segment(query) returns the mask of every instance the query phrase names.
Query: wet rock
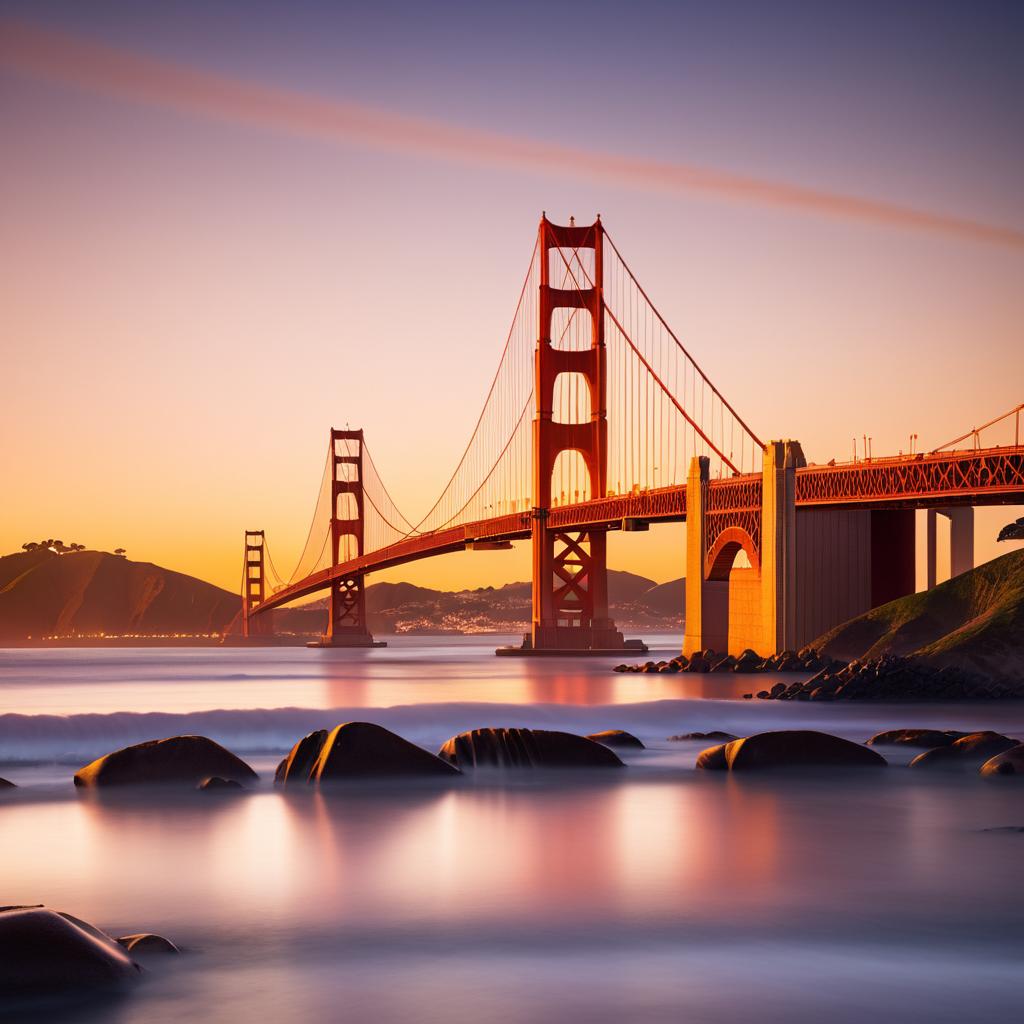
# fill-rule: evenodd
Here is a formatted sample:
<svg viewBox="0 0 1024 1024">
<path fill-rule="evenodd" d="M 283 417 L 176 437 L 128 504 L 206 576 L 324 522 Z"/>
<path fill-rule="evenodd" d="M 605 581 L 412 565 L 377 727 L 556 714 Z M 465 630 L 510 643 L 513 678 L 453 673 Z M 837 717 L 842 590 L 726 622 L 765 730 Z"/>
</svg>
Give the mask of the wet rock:
<svg viewBox="0 0 1024 1024">
<path fill-rule="evenodd" d="M 644 744 L 639 739 L 629 732 L 618 729 L 613 729 L 586 735 L 588 739 L 600 743 L 608 747 L 616 748 L 645 749 Z"/>
<path fill-rule="evenodd" d="M 482 728 L 463 733 L 449 739 L 441 748 L 438 755 L 446 761 L 463 769 L 482 767 L 540 768 L 622 767 L 623 763 L 610 748 L 589 738 L 559 731 L 538 730 L 523 728 Z"/>
<path fill-rule="evenodd" d="M 771 699 L 771 695 L 769 691 L 765 690 L 761 690 L 756 693 L 757 699 Z"/>
<path fill-rule="evenodd" d="M 207 737 L 189 735 L 149 741 L 124 748 L 99 758 L 75 773 L 74 784 L 80 787 L 101 787 L 134 784 L 187 784 L 195 787 L 205 779 L 215 775 L 244 784 L 257 781 L 258 777 L 252 769 L 234 754 Z"/>
<path fill-rule="evenodd" d="M 430 777 L 459 775 L 458 769 L 431 753 L 378 725 L 364 722 L 350 722 L 338 726 L 326 735 L 316 760 L 309 773 L 309 782 L 316 784 L 360 778 L 399 777 Z"/>
<path fill-rule="evenodd" d="M 147 954 L 151 953 L 168 954 L 180 954 L 179 948 L 168 939 L 160 935 L 152 933 L 137 933 L 118 937 L 115 941 L 129 952 L 136 954 Z"/>
<path fill-rule="evenodd" d="M 310 782 L 312 772 L 327 739 L 327 730 L 320 729 L 314 731 L 297 741 L 288 755 L 278 766 L 275 773 L 275 785 L 283 785 L 301 783 L 305 784 Z"/>
<path fill-rule="evenodd" d="M 701 654 L 694 654 L 689 659 L 686 671 L 693 673 L 710 673 L 711 667 L 709 660 Z"/>
<path fill-rule="evenodd" d="M 740 673 L 747 673 L 756 672 L 760 670 L 762 666 L 763 660 L 756 652 L 748 648 L 743 651 L 734 661 L 733 671 Z"/>
<path fill-rule="evenodd" d="M 726 750 L 727 744 L 720 744 L 701 751 L 698 755 L 695 765 L 697 769 L 712 770 L 728 770 L 728 762 Z"/>
<path fill-rule="evenodd" d="M 732 741 L 724 745 L 704 752 L 698 758 L 696 767 L 739 770 L 802 766 L 840 766 L 881 767 L 888 764 L 882 756 L 862 745 L 829 734 L 808 730 L 786 730 L 763 733 Z"/>
<path fill-rule="evenodd" d="M 1019 744 L 983 762 L 978 772 L 984 776 L 1010 776 L 1015 775 L 1024 776 L 1024 744 Z"/>
<path fill-rule="evenodd" d="M 730 741 L 737 738 L 735 735 L 722 731 L 715 730 L 707 732 L 694 732 L 674 735 L 667 738 L 671 741 L 710 740 L 724 742 Z"/>
<path fill-rule="evenodd" d="M 876 734 L 867 741 L 867 745 L 898 745 L 924 748 L 929 749 L 951 745 L 955 741 L 968 735 L 968 733 L 951 730 L 939 730 L 923 728 L 909 728 L 885 731 Z"/>
<path fill-rule="evenodd" d="M 17 788 L 15 784 L 3 778 L 0 778 L 0 791 L 7 789 Z"/>
<path fill-rule="evenodd" d="M 5 997 L 103 989 L 135 978 L 140 970 L 123 949 L 98 929 L 43 907 L 17 907 L 0 911 L 0 1001 Z"/>
<path fill-rule="evenodd" d="M 956 770 L 971 770 L 979 768 L 990 759 L 1016 746 L 1018 741 L 992 731 L 981 731 L 964 736 L 947 746 L 930 749 L 914 758 L 910 763 L 911 768 L 934 768 Z"/>
<path fill-rule="evenodd" d="M 709 668 L 711 672 L 725 672 L 735 670 L 736 660 L 732 655 L 727 654 L 718 656 L 713 659 L 709 659 Z"/>
<path fill-rule="evenodd" d="M 197 788 L 201 791 L 208 792 L 218 792 L 241 791 L 243 788 L 239 783 L 231 779 L 226 779 L 219 776 L 212 776 L 202 781 Z"/>
</svg>

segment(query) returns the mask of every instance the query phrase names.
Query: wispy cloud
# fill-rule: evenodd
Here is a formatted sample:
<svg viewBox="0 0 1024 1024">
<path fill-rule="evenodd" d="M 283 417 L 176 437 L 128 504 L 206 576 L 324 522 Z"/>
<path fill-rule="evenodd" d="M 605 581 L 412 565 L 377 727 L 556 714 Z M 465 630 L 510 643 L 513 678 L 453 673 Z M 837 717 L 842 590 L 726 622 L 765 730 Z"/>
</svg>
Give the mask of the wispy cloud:
<svg viewBox="0 0 1024 1024">
<path fill-rule="evenodd" d="M 423 155 L 475 165 L 510 167 L 675 193 L 700 193 L 731 200 L 870 222 L 901 228 L 927 230 L 978 241 L 1024 248 L 1024 230 L 982 223 L 941 213 L 680 163 L 645 159 L 559 145 L 397 114 L 368 106 L 255 84 L 128 52 L 11 19 L 0 19 L 0 68 L 121 99 L 290 135 L 385 151 Z"/>
</svg>

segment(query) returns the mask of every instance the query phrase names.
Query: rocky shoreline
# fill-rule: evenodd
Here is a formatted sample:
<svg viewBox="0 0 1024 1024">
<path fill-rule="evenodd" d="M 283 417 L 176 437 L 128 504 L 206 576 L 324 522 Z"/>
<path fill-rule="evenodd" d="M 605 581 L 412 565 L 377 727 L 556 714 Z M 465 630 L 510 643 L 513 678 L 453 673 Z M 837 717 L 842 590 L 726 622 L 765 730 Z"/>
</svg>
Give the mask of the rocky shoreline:
<svg viewBox="0 0 1024 1024">
<path fill-rule="evenodd" d="M 681 655 L 666 661 L 616 665 L 612 671 L 632 673 L 728 673 L 743 674 L 814 673 L 809 679 L 789 683 L 777 682 L 771 688 L 743 694 L 744 699 L 832 701 L 837 700 L 937 700 L 950 701 L 1024 698 L 1024 681 L 997 678 L 953 665 L 936 665 L 920 657 L 885 656 L 866 660 L 840 661 L 808 646 L 799 652 L 786 651 L 765 658 L 748 649 L 737 656 L 706 650 L 689 656 Z"/>
</svg>

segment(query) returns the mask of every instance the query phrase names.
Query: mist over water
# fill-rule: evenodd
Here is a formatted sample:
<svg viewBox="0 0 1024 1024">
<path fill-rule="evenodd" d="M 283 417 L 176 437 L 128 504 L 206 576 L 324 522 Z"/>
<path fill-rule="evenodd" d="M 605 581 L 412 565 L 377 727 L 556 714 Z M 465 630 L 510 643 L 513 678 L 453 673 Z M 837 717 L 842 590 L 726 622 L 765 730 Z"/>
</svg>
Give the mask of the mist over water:
<svg viewBox="0 0 1024 1024">
<path fill-rule="evenodd" d="M 119 934 L 149 929 L 172 937 L 187 953 L 155 964 L 125 996 L 77 1008 L 35 1005 L 0 1009 L 0 1019 L 102 1022 L 342 1020 L 365 1021 L 738 1021 L 984 1020 L 1019 1010 L 1024 892 L 1018 882 L 1024 834 L 984 830 L 1024 823 L 1024 795 L 1013 781 L 925 774 L 903 768 L 912 751 L 891 752 L 891 770 L 817 776 L 728 776 L 691 770 L 701 742 L 668 742 L 678 732 L 814 726 L 860 740 L 883 728 L 924 725 L 994 729 L 1024 737 L 1024 709 L 1014 703 L 928 706 L 757 702 L 737 697 L 764 684 L 763 677 L 622 676 L 601 659 L 495 659 L 494 642 L 405 640 L 374 653 L 277 650 L 0 651 L 0 773 L 22 786 L 0 802 L 0 903 L 46 903 Z M 584 731 L 620 727 L 638 733 L 650 749 L 626 753 L 626 772 L 483 774 L 440 786 L 393 784 L 283 795 L 270 785 L 274 763 L 303 732 L 354 718 L 379 722 L 432 750 L 454 732 L 476 725 L 535 725 Z M 225 799 L 197 793 L 78 793 L 69 784 L 74 767 L 118 745 L 184 731 L 203 732 L 247 757 L 263 776 L 255 792 Z"/>
</svg>

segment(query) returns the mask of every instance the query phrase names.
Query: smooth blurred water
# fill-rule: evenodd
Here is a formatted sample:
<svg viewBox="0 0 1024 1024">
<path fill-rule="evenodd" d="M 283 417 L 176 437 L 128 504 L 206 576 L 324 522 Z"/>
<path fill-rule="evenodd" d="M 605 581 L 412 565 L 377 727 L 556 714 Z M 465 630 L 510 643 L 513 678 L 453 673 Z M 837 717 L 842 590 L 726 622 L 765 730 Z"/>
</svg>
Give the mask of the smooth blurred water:
<svg viewBox="0 0 1024 1024">
<path fill-rule="evenodd" d="M 912 751 L 893 751 L 889 771 L 817 776 L 728 776 L 692 770 L 701 743 L 667 741 L 674 732 L 719 728 L 738 733 L 788 726 L 820 727 L 860 740 L 880 729 L 902 726 L 994 727 L 1024 737 L 1024 709 L 1015 704 L 929 706 L 757 702 L 734 699 L 757 678 L 613 675 L 607 661 L 495 659 L 491 644 L 445 639 L 368 652 L 285 650 L 0 652 L 0 770 L 23 787 L 0 800 L 0 903 L 46 903 L 117 933 L 158 930 L 188 948 L 182 958 L 154 961 L 142 982 L 120 998 L 80 1007 L 17 1007 L 5 1019 L 133 1022 L 208 1021 L 662 1021 L 980 1021 L 1020 1012 L 1024 890 L 1019 883 L 1024 834 L 984 830 L 1024 823 L 1024 788 L 1011 779 L 923 775 L 904 766 Z M 276 793 L 267 780 L 278 757 L 303 732 L 352 717 L 378 721 L 431 748 L 468 725 L 534 724 L 576 729 L 631 727 L 650 748 L 628 755 L 625 772 L 488 774 L 441 785 L 367 785 L 332 793 Z M 265 776 L 257 791 L 239 796 L 126 792 L 82 795 L 70 786 L 74 750 L 92 757 L 114 738 L 166 735 L 190 724 L 228 742 Z"/>
</svg>

